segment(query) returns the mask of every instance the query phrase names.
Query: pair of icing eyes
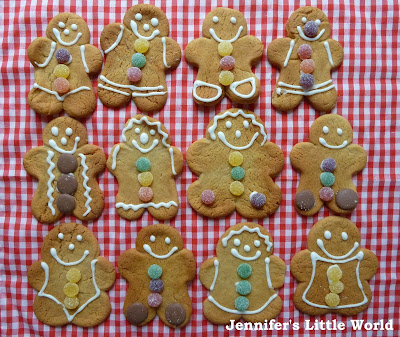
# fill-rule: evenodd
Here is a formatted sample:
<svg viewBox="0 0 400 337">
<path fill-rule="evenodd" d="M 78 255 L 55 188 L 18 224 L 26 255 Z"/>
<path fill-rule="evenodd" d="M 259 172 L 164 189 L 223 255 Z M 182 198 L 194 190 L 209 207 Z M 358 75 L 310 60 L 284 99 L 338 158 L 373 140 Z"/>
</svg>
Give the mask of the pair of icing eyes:
<svg viewBox="0 0 400 337">
<path fill-rule="evenodd" d="M 64 22 L 59 22 L 58 25 L 59 28 L 64 29 L 66 26 Z M 71 24 L 71 28 L 73 31 L 77 31 L 78 27 L 77 24 Z M 67 29 L 65 29 L 64 32 L 65 35 L 69 35 L 69 30 Z"/>
<path fill-rule="evenodd" d="M 325 239 L 330 240 L 332 236 L 331 232 L 329 231 L 325 231 L 324 234 Z M 341 234 L 342 240 L 346 241 L 347 239 L 348 241 L 348 234 L 346 232 L 342 232 Z"/>
<path fill-rule="evenodd" d="M 153 129 L 151 129 L 150 132 L 150 134 L 154 136 L 156 133 L 157 132 Z M 139 128 L 135 128 L 135 133 L 138 134 L 140 133 L 140 129 Z"/>
<path fill-rule="evenodd" d="M 238 239 L 235 239 L 234 241 L 234 245 L 237 247 L 239 247 L 241 243 L 242 242 Z M 260 247 L 260 243 L 261 244 L 259 240 L 255 240 L 254 242 L 254 246 L 256 247 Z M 245 244 L 244 249 L 247 252 L 251 251 L 250 250 L 250 246 L 246 245 Z"/>
<path fill-rule="evenodd" d="M 165 238 L 165 243 L 168 244 L 172 243 L 171 242 L 171 239 L 168 237 Z M 155 242 L 156 238 L 154 235 L 151 235 L 150 237 L 150 241 L 153 242 Z"/>
<path fill-rule="evenodd" d="M 341 128 L 337 128 L 337 130 L 336 130 L 338 135 L 341 136 L 343 134 L 343 130 Z M 326 126 L 323 127 L 323 132 L 324 134 L 328 134 L 329 130 L 330 129 Z"/>
<path fill-rule="evenodd" d="M 154 27 L 158 26 L 159 22 L 157 18 L 152 18 L 151 21 L 151 25 Z M 135 15 L 135 19 L 138 21 L 141 21 L 143 17 L 142 14 L 138 13 Z M 147 26 L 148 28 L 148 25 Z"/>
<path fill-rule="evenodd" d="M 56 137 L 59 135 L 59 129 L 56 127 L 52 127 L 51 130 L 52 135 Z M 73 132 L 73 130 L 72 129 L 68 127 L 65 131 L 65 133 L 67 136 L 71 136 Z M 61 143 L 64 145 L 66 145 L 68 141 L 65 137 L 62 137 L 61 139 Z"/>
<path fill-rule="evenodd" d="M 316 22 L 315 23 L 319 26 L 321 23 L 322 22 L 318 19 L 314 21 Z M 303 23 L 306 23 L 308 21 L 306 17 L 303 17 L 302 20 Z"/>
<path fill-rule="evenodd" d="M 77 241 L 81 242 L 83 238 L 82 239 L 82 235 L 77 235 L 76 238 Z M 59 239 L 62 240 L 64 239 L 64 235 L 63 233 L 59 233 L 58 236 Z"/>
<path fill-rule="evenodd" d="M 230 20 L 230 21 L 232 24 L 236 24 L 237 20 L 235 17 L 231 17 Z M 214 16 L 213 18 L 213 22 L 216 23 L 220 22 L 219 21 L 219 20 L 218 16 Z"/>
<path fill-rule="evenodd" d="M 245 129 L 248 129 L 249 127 L 249 122 L 247 121 L 243 121 L 243 125 Z M 232 126 L 232 122 L 228 121 L 225 124 L 226 128 L 230 129 Z"/>
</svg>

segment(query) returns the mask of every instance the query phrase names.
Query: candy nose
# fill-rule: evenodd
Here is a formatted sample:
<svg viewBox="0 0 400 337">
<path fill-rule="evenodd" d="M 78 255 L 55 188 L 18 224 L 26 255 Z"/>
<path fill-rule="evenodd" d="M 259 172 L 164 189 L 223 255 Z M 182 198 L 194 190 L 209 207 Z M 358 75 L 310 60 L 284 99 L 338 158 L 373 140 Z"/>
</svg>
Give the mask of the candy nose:
<svg viewBox="0 0 400 337">
<path fill-rule="evenodd" d="M 314 21 L 309 21 L 305 24 L 304 29 L 304 31 L 305 35 L 311 38 L 316 37 L 318 33 L 319 25 Z"/>
</svg>

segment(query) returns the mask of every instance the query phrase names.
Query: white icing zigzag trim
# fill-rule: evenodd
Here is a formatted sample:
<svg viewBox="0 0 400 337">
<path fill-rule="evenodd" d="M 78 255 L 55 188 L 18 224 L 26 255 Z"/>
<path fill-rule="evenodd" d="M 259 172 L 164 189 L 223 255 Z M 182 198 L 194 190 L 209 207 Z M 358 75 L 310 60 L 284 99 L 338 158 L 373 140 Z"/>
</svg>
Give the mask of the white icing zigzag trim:
<svg viewBox="0 0 400 337">
<path fill-rule="evenodd" d="M 161 122 L 158 121 L 154 122 L 150 122 L 147 118 L 146 116 L 142 116 L 139 120 L 135 118 L 131 118 L 129 121 L 127 126 L 123 129 L 122 134 L 122 138 L 125 143 L 127 140 L 126 135 L 125 137 L 125 132 L 131 129 L 132 129 L 134 123 L 140 125 L 141 125 L 143 121 L 148 125 L 151 126 L 156 125 L 158 133 L 162 135 L 163 137 L 162 142 L 165 147 L 169 148 L 171 146 L 165 142 L 168 137 L 168 134 L 161 130 Z"/>
<path fill-rule="evenodd" d="M 83 90 L 91 90 L 90 88 L 86 86 L 82 86 L 71 91 L 61 96 L 56 91 L 50 90 L 41 86 L 36 83 L 34 83 L 33 88 L 38 89 L 39 89 L 45 92 L 53 95 L 56 96 L 57 100 L 61 102 L 63 102 L 67 96 L 68 97 L 70 95 Z"/>
<path fill-rule="evenodd" d="M 116 208 L 123 208 L 125 211 L 131 209 L 134 211 L 136 211 L 142 208 L 154 207 L 154 208 L 158 209 L 162 207 L 171 208 L 169 207 L 174 206 L 178 207 L 177 203 L 174 201 L 167 202 L 169 203 L 161 202 L 156 204 L 152 202 L 148 203 L 135 205 L 133 204 L 126 204 L 122 202 L 120 202 L 116 204 Z"/>
<path fill-rule="evenodd" d="M 49 200 L 48 202 L 48 206 L 51 211 L 52 215 L 55 215 L 55 210 L 53 206 L 54 199 L 53 195 L 54 189 L 52 186 L 52 182 L 54 181 L 55 177 L 52 171 L 55 167 L 55 164 L 51 161 L 54 156 L 54 152 L 47 150 L 48 155 L 46 161 L 49 165 L 49 167 L 47 171 L 48 176 L 49 174 L 49 179 L 47 185 L 48 189 L 47 192 L 47 196 Z"/>
<path fill-rule="evenodd" d="M 92 199 L 90 196 L 91 189 L 87 184 L 88 180 L 89 182 L 89 178 L 86 174 L 89 168 L 88 167 L 86 164 L 86 156 L 83 154 L 78 154 L 81 159 L 81 164 L 83 168 L 82 175 L 83 179 L 84 177 L 83 185 L 85 189 L 84 197 L 85 195 L 87 202 L 86 200 L 85 206 L 87 209 L 87 211 L 82 215 L 85 216 L 90 213 L 91 209 L 90 204 L 92 200 Z"/>
<path fill-rule="evenodd" d="M 227 246 L 227 242 L 233 235 L 237 235 L 242 233 L 243 231 L 247 231 L 251 233 L 257 232 L 255 233 L 257 233 L 259 237 L 264 239 L 264 242 L 267 246 L 268 253 L 271 249 L 273 245 L 269 240 L 269 236 L 261 233 L 260 229 L 259 227 L 249 228 L 249 227 L 245 225 L 239 230 L 231 230 L 227 236 L 222 239 L 222 243 L 225 248 Z"/>
</svg>

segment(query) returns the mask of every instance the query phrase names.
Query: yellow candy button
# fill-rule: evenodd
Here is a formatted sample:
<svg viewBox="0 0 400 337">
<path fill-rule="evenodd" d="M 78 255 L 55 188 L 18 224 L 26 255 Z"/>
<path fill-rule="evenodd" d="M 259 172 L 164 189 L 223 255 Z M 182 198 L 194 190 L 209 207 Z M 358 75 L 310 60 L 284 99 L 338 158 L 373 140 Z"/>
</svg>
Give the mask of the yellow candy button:
<svg viewBox="0 0 400 337">
<path fill-rule="evenodd" d="M 69 297 L 75 297 L 79 292 L 79 288 L 77 284 L 75 283 L 66 283 L 63 289 L 65 295 Z"/>
<path fill-rule="evenodd" d="M 335 294 L 339 294 L 344 290 L 344 286 L 342 282 L 340 281 L 334 281 L 336 282 L 331 282 L 329 286 L 330 291 Z"/>
<path fill-rule="evenodd" d="M 238 196 L 240 196 L 244 191 L 244 187 L 242 183 L 238 181 L 235 181 L 230 184 L 230 191 L 233 195 Z"/>
<path fill-rule="evenodd" d="M 152 173 L 148 172 L 143 172 L 138 175 L 138 180 L 141 186 L 147 187 L 151 185 L 153 181 L 153 177 Z"/>
<path fill-rule="evenodd" d="M 81 278 L 81 273 L 78 269 L 74 268 L 73 268 L 69 270 L 66 275 L 67 280 L 72 283 L 77 283 Z"/>
<path fill-rule="evenodd" d="M 330 307 L 335 307 L 340 303 L 340 299 L 338 295 L 333 293 L 330 293 L 325 296 L 325 300 L 326 304 Z"/>
<path fill-rule="evenodd" d="M 77 308 L 79 305 L 79 299 L 76 297 L 66 297 L 64 300 L 64 304 L 67 309 L 72 309 L 70 310 Z"/>
<path fill-rule="evenodd" d="M 56 77 L 68 78 L 69 74 L 70 74 L 70 70 L 68 66 L 64 64 L 58 64 L 54 69 L 54 73 Z"/>
<path fill-rule="evenodd" d="M 225 86 L 229 86 L 234 80 L 234 76 L 232 72 L 228 71 L 221 71 L 219 75 L 219 81 L 221 84 Z"/>
<path fill-rule="evenodd" d="M 140 38 L 134 42 L 134 47 L 136 52 L 141 53 L 143 53 L 142 54 L 147 52 L 149 48 L 149 42 L 147 40 Z"/>
<path fill-rule="evenodd" d="M 219 55 L 223 57 L 223 56 L 227 56 L 231 54 L 233 50 L 233 47 L 231 43 L 226 41 L 222 41 L 224 42 L 219 43 L 218 47 L 218 51 Z"/>
<path fill-rule="evenodd" d="M 232 166 L 240 166 L 243 162 L 243 156 L 240 152 L 236 151 L 232 152 L 231 152 L 229 156 L 229 164 Z"/>
<path fill-rule="evenodd" d="M 328 267 L 327 274 L 328 278 L 332 281 L 339 281 L 342 277 L 342 271 L 339 266 L 335 265 Z"/>
</svg>

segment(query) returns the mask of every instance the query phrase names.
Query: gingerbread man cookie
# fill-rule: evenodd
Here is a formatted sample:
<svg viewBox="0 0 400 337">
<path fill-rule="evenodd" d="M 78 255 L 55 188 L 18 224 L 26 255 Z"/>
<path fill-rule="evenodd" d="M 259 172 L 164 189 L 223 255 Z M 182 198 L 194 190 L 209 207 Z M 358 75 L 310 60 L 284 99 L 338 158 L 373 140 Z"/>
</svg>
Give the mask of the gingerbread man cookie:
<svg viewBox="0 0 400 337">
<path fill-rule="evenodd" d="M 284 158 L 281 149 L 273 143 L 267 141 L 267 136 L 263 122 L 260 118 L 250 111 L 238 109 L 230 109 L 218 114 L 208 125 L 206 138 L 196 141 L 188 148 L 186 157 L 189 168 L 200 178 L 189 186 L 187 194 L 190 205 L 200 214 L 210 217 L 225 217 L 236 210 L 244 217 L 251 218 L 262 218 L 274 213 L 279 206 L 281 199 L 281 190 L 271 179 L 280 173 L 284 164 Z"/>
<path fill-rule="evenodd" d="M 318 221 L 311 229 L 307 241 L 308 249 L 299 252 L 292 258 L 290 267 L 292 275 L 299 283 L 294 295 L 293 301 L 298 310 L 311 315 L 323 315 L 329 312 L 352 316 L 361 312 L 367 308 L 372 298 L 372 293 L 368 282 L 376 273 L 378 266 L 378 261 L 374 253 L 369 250 L 360 247 L 361 242 L 360 234 L 355 224 L 346 218 L 331 216 Z"/>
<path fill-rule="evenodd" d="M 118 179 L 119 189 L 116 199 L 116 207 L 120 216 L 130 220 L 138 219 L 147 209 L 152 216 L 159 220 L 171 219 L 177 214 L 179 201 L 175 182 L 175 178 L 182 172 L 184 162 L 182 153 L 175 147 L 171 146 L 168 132 L 162 123 L 148 116 L 137 115 L 127 121 L 122 132 L 123 143 L 114 145 L 107 162 L 108 170 Z"/>
<path fill-rule="evenodd" d="M 38 293 L 34 300 L 33 309 L 37 318 L 47 325 L 58 326 L 64 325 L 69 323 L 84 327 L 92 327 L 101 323 L 109 316 L 111 309 L 110 300 L 106 293 L 113 285 L 115 280 L 115 271 L 113 265 L 105 258 L 100 256 L 100 249 L 97 240 L 91 231 L 84 226 L 76 223 L 64 223 L 52 229 L 44 240 L 41 252 L 42 260 L 35 262 L 28 270 L 28 282 Z"/>
<path fill-rule="evenodd" d="M 140 111 L 151 112 L 160 110 L 166 103 L 168 92 L 165 77 L 165 72 L 175 69 L 179 64 L 181 59 L 181 50 L 176 41 L 168 37 L 169 33 L 169 22 L 165 14 L 157 7 L 147 4 L 139 4 L 130 8 L 125 15 L 122 23 L 115 23 L 107 25 L 101 34 L 100 43 L 106 57 L 105 65 L 99 78 L 98 93 L 100 100 L 109 107 L 117 108 L 127 105 L 132 99 Z"/>
<path fill-rule="evenodd" d="M 308 216 L 316 214 L 324 203 L 333 211 L 338 214 L 347 214 L 352 212 L 358 204 L 358 197 L 356 189 L 352 181 L 352 176 L 363 169 L 366 165 L 367 157 L 366 151 L 360 146 L 352 143 L 353 137 L 353 131 L 349 122 L 342 116 L 330 114 L 322 116 L 315 120 L 310 129 L 310 142 L 304 142 L 295 145 L 290 154 L 291 165 L 300 173 L 300 181 L 295 200 L 295 207 L 300 214 Z"/>
<path fill-rule="evenodd" d="M 83 124 L 69 117 L 60 117 L 53 120 L 43 129 L 43 146 L 36 147 L 28 151 L 24 157 L 23 164 L 27 173 L 38 180 L 38 185 L 31 204 L 32 213 L 39 222 L 46 223 L 54 223 L 65 215 L 71 214 L 81 220 L 94 220 L 100 216 L 104 207 L 104 198 L 95 177 L 105 170 L 106 159 L 102 149 L 95 145 L 87 144 L 87 132 Z"/>
<path fill-rule="evenodd" d="M 124 313 L 131 324 L 143 326 L 152 321 L 157 314 L 164 323 L 173 328 L 185 326 L 190 320 L 192 309 L 191 301 L 187 289 L 187 283 L 194 279 L 196 271 L 196 265 L 193 253 L 184 248 L 182 239 L 178 231 L 172 227 L 164 224 L 157 224 L 145 227 L 138 234 L 136 242 L 136 249 L 129 249 L 120 256 L 118 263 L 119 272 L 128 282 L 129 287 L 124 306 Z"/>
<path fill-rule="evenodd" d="M 268 231 L 260 225 L 253 223 L 239 223 L 226 231 L 218 241 L 216 252 L 217 256 L 207 260 L 201 265 L 199 277 L 202 284 L 210 290 L 210 294 L 203 304 L 204 315 L 211 322 L 217 324 L 227 324 L 232 320 L 242 319 L 249 322 L 263 322 L 277 316 L 282 308 L 282 300 L 274 290 L 283 287 L 286 268 L 285 262 L 273 254 L 273 244 L 272 239 Z"/>
<path fill-rule="evenodd" d="M 50 115 L 57 114 L 64 110 L 70 115 L 78 118 L 85 117 L 93 113 L 96 107 L 96 97 L 89 76 L 94 76 L 100 72 L 102 64 L 102 56 L 100 50 L 89 44 L 90 34 L 87 23 L 78 15 L 71 13 L 61 13 L 54 17 L 49 23 L 46 30 L 47 37 L 40 37 L 33 41 L 28 50 L 28 57 L 35 69 L 35 82 L 28 96 L 29 103 L 34 111 L 43 115 Z"/>
<path fill-rule="evenodd" d="M 203 23 L 202 31 L 203 37 L 190 42 L 185 49 L 185 57 L 188 63 L 198 68 L 198 73 L 193 88 L 193 98 L 197 104 L 210 106 L 219 103 L 226 94 L 232 101 L 241 104 L 250 104 L 256 102 L 260 94 L 261 89 L 259 80 L 252 71 L 252 67 L 259 62 L 263 54 L 264 46 L 258 38 L 247 34 L 247 24 L 246 20 L 241 12 L 227 8 L 216 8 L 207 15 Z"/>
<path fill-rule="evenodd" d="M 275 108 L 282 111 L 291 110 L 298 106 L 304 97 L 317 111 L 328 112 L 333 109 L 337 101 L 337 93 L 331 77 L 331 70 L 338 68 L 343 60 L 343 49 L 339 42 L 330 38 L 331 28 L 327 17 L 320 9 L 313 7 L 301 7 L 292 13 L 286 25 L 287 38 L 282 38 L 274 40 L 268 45 L 267 54 L 269 62 L 280 70 L 280 74 L 277 85 L 272 96 L 272 103 Z"/>
</svg>

